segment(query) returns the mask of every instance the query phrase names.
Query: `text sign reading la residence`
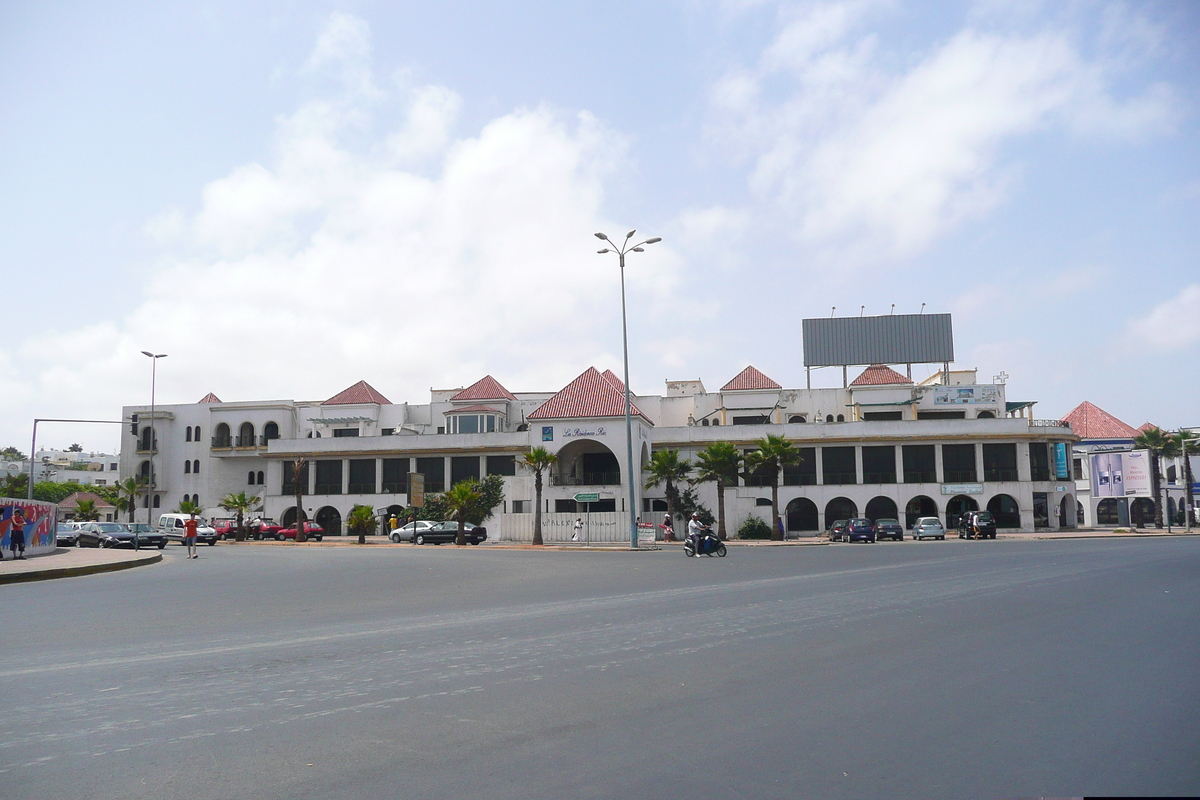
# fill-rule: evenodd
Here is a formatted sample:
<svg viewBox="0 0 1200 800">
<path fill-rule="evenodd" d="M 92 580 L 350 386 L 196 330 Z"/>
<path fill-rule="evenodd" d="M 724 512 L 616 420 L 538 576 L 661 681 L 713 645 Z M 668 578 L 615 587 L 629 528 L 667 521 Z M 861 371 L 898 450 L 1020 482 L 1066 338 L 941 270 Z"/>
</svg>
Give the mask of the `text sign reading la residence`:
<svg viewBox="0 0 1200 800">
<path fill-rule="evenodd" d="M 947 495 L 974 494 L 983 494 L 984 490 L 983 484 L 977 483 L 971 483 L 967 484 L 945 484 L 941 485 L 941 495 Z"/>
</svg>

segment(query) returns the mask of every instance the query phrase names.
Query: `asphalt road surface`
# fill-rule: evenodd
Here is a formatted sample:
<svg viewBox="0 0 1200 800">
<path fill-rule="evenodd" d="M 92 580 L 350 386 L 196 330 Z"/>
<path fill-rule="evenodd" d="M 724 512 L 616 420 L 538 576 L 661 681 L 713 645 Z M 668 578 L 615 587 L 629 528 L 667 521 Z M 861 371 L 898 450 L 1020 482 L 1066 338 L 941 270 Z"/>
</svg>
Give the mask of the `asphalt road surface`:
<svg viewBox="0 0 1200 800">
<path fill-rule="evenodd" d="M 304 548 L 250 546 L 203 548 L 195 561 L 171 546 L 163 563 L 117 573 L 0 587 L 0 797 L 7 798 L 706 798 L 902 798 L 1200 794 L 1200 537 L 1138 540 L 942 542 L 778 548 L 732 548 L 729 558 L 686 559 L 681 552 L 536 552 L 443 547 Z"/>
</svg>

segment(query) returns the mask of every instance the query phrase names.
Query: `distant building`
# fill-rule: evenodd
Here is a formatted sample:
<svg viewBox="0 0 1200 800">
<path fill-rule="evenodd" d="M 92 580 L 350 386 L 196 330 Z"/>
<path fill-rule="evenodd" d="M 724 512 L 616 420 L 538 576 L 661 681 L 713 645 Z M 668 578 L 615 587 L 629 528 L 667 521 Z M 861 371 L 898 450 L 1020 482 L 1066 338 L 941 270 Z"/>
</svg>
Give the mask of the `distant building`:
<svg viewBox="0 0 1200 800">
<path fill-rule="evenodd" d="M 944 371 L 950 378 L 918 385 L 888 365 L 876 363 L 843 388 L 788 389 L 750 365 L 711 393 L 700 380 L 667 381 L 665 394 L 632 395 L 632 429 L 636 475 L 634 497 L 627 488 L 624 385 L 614 373 L 590 367 L 559 391 L 511 392 L 489 375 L 464 388 L 431 391 L 428 403 L 393 403 L 364 380 L 324 401 L 268 400 L 224 402 L 211 393 L 197 403 L 161 406 L 126 406 L 123 417 L 138 414 L 136 432 L 126 429 L 120 473 L 149 479 L 152 447 L 156 473 L 155 490 L 142 498 L 143 505 L 167 511 L 190 499 L 215 516 L 220 498 L 239 491 L 260 495 L 265 514 L 287 524 L 294 520 L 293 463 L 301 457 L 305 513 L 334 534 L 353 505 L 369 504 L 383 517 L 408 505 L 408 473 L 423 473 L 427 492 L 439 492 L 464 479 L 496 474 L 503 477 L 506 497 L 488 526 L 491 538 L 524 538 L 534 500 L 533 478 L 515 463 L 530 447 L 541 446 L 558 455 L 543 492 L 544 511 L 563 515 L 617 513 L 636 507 L 646 520 L 666 507 L 662 488 L 643 492 L 643 473 L 652 451 L 672 449 L 691 461 L 709 443 L 728 440 L 747 453 L 766 434 L 783 435 L 799 449 L 802 461 L 784 471 L 778 496 L 789 535 L 813 535 L 837 519 L 896 517 L 909 524 L 920 516 L 938 516 L 952 525 L 966 509 L 990 508 L 1004 527 L 1020 530 L 1076 526 L 1077 504 L 1068 455 L 1078 436 L 1063 421 L 1031 419 L 1032 402 L 1007 402 L 1004 383 L 976 383 L 974 371 Z M 726 518 L 732 533 L 747 516 L 770 517 L 770 487 L 765 475 L 752 475 L 726 491 Z M 715 486 L 697 486 L 703 504 L 716 511 Z M 599 495 L 584 506 L 574 495 Z"/>
<path fill-rule="evenodd" d="M 72 493 L 58 504 L 59 520 L 74 520 L 78 515 L 78 506 L 81 501 L 87 500 L 92 502 L 98 514 L 98 521 L 112 522 L 117 521 L 116 516 L 117 510 L 113 504 L 93 493 L 80 491 Z"/>
</svg>

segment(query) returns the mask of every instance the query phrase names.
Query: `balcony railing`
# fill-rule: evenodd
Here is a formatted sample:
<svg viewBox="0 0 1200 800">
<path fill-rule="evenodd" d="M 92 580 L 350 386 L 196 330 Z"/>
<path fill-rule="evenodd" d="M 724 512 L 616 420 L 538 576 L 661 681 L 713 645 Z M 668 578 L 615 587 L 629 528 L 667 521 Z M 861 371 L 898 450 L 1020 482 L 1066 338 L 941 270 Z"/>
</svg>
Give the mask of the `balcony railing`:
<svg viewBox="0 0 1200 800">
<path fill-rule="evenodd" d="M 350 494 L 372 494 L 376 493 L 374 481 L 370 483 L 350 483 L 348 486 L 348 490 Z"/>
<path fill-rule="evenodd" d="M 985 468 L 985 481 L 990 482 L 1014 482 L 1018 480 L 1018 471 L 1014 468 Z"/>
<path fill-rule="evenodd" d="M 279 436 L 273 436 L 269 437 L 265 435 L 259 436 L 258 445 L 261 447 L 267 447 L 269 442 L 269 441 L 280 438 Z"/>
<path fill-rule="evenodd" d="M 236 447 L 256 447 L 256 438 L 254 435 L 244 436 L 240 435 L 236 437 Z"/>
<path fill-rule="evenodd" d="M 896 472 L 864 472 L 863 480 L 864 484 L 896 484 Z"/>
<path fill-rule="evenodd" d="M 817 485 L 817 478 L 815 473 L 808 473 L 790 474 L 785 472 L 782 481 L 784 486 Z"/>
<path fill-rule="evenodd" d="M 232 447 L 232 441 L 230 437 L 226 436 L 213 436 L 211 442 L 211 448 L 228 448 Z"/>
<path fill-rule="evenodd" d="M 977 482 L 977 474 L 974 469 L 966 470 L 960 470 L 944 469 L 944 482 L 949 483 L 973 483 Z"/>
<path fill-rule="evenodd" d="M 315 494 L 320 495 L 327 495 L 342 494 L 342 487 L 340 482 L 338 483 L 317 483 L 315 486 Z"/>
<path fill-rule="evenodd" d="M 1063 420 L 1040 420 L 1034 419 L 1029 421 L 1030 427 L 1057 427 L 1070 428 L 1070 423 Z"/>
<path fill-rule="evenodd" d="M 555 475 L 555 484 L 571 486 L 579 485 L 583 486 L 604 485 L 620 485 L 620 472 L 586 472 L 579 475 L 569 474 Z"/>
<path fill-rule="evenodd" d="M 850 485 L 857 484 L 857 475 L 853 472 L 826 472 L 824 475 L 826 485 Z"/>
<path fill-rule="evenodd" d="M 387 493 L 402 494 L 407 492 L 407 481 L 383 481 L 382 486 L 382 492 Z"/>
<path fill-rule="evenodd" d="M 937 483 L 937 478 L 936 471 L 926 471 L 906 470 L 904 473 L 904 483 Z"/>
</svg>

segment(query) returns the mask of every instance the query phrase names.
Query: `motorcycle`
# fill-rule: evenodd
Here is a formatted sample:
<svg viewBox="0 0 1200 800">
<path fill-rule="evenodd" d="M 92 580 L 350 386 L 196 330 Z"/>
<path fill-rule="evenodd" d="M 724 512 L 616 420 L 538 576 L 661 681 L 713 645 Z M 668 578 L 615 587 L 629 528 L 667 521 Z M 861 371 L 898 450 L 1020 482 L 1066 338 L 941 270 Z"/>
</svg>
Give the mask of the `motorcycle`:
<svg viewBox="0 0 1200 800">
<path fill-rule="evenodd" d="M 727 548 L 710 530 L 706 530 L 701 534 L 693 534 L 688 536 L 684 544 L 684 552 L 687 557 L 691 557 L 703 555 L 725 557 L 727 553 Z"/>
</svg>

